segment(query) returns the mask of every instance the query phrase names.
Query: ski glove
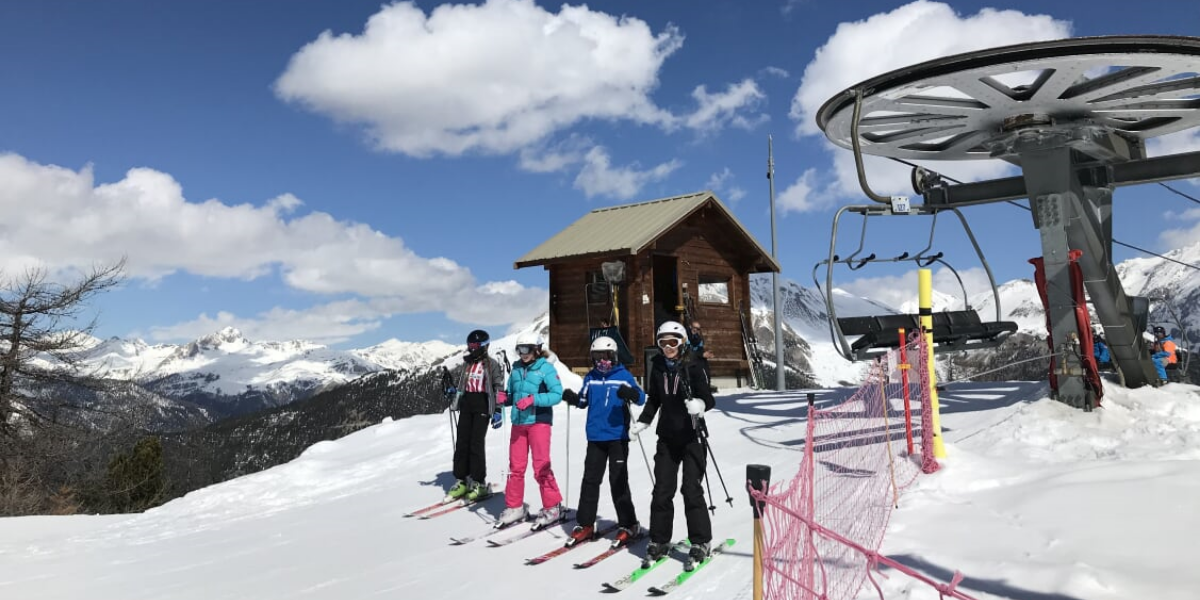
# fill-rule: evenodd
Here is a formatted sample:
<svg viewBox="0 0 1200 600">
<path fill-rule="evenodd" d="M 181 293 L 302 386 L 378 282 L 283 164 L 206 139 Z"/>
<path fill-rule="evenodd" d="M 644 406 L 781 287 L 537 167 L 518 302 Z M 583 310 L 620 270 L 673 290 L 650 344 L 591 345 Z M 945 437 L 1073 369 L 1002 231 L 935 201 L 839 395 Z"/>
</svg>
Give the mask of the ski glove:
<svg viewBox="0 0 1200 600">
<path fill-rule="evenodd" d="M 533 396 L 527 396 L 522 398 L 516 402 L 516 407 L 521 410 L 525 410 L 529 408 L 534 404 L 534 400 Z"/>
<path fill-rule="evenodd" d="M 503 414 L 500 410 L 493 413 L 491 420 L 491 425 L 493 429 L 498 429 L 502 426 L 503 422 Z"/>
<path fill-rule="evenodd" d="M 497 406 L 502 406 L 506 404 L 508 399 L 507 392 L 501 391 L 496 393 L 496 402 Z"/>
<path fill-rule="evenodd" d="M 634 387 L 627 385 L 622 385 L 617 391 L 617 396 L 626 402 L 635 404 L 639 397 L 638 391 Z"/>
<path fill-rule="evenodd" d="M 692 415 L 702 417 L 705 411 L 705 404 L 703 400 L 693 398 L 686 401 L 687 412 Z"/>
<path fill-rule="evenodd" d="M 562 394 L 563 401 L 570 405 L 578 407 L 579 403 L 579 397 L 578 393 L 574 391 L 569 389 L 565 389 Z"/>
<path fill-rule="evenodd" d="M 648 424 L 643 422 L 637 421 L 630 427 L 629 434 L 631 438 L 637 438 L 644 430 L 648 428 Z"/>
<path fill-rule="evenodd" d="M 446 388 L 444 392 L 446 398 L 448 399 L 453 397 L 457 394 L 457 390 L 455 386 L 451 386 Z"/>
</svg>

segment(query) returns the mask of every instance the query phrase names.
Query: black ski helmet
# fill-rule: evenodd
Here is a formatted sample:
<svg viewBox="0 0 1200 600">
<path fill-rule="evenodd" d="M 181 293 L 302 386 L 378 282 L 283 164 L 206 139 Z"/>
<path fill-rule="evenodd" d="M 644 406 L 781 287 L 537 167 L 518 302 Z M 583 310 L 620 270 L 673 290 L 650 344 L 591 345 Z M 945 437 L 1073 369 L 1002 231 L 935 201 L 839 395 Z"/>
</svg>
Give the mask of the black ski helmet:
<svg viewBox="0 0 1200 600">
<path fill-rule="evenodd" d="M 1160 326 L 1155 326 L 1152 332 L 1156 335 L 1161 335 L 1165 336 L 1166 335 L 1166 331 L 1164 327 Z"/>
<path fill-rule="evenodd" d="M 482 359 L 486 354 L 488 349 L 489 339 L 488 333 L 483 330 L 473 330 L 467 337 L 468 350 L 464 358 L 467 362 L 474 363 Z"/>
</svg>

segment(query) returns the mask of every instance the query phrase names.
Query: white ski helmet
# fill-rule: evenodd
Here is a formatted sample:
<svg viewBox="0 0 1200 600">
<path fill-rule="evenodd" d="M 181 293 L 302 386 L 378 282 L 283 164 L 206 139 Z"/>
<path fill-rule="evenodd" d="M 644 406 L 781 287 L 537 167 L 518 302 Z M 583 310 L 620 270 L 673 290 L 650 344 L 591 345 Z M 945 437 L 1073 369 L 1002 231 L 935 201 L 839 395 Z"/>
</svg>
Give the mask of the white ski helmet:
<svg viewBox="0 0 1200 600">
<path fill-rule="evenodd" d="M 687 334 L 685 328 L 679 322 L 673 321 L 666 321 L 660 325 L 657 331 L 656 339 L 661 338 L 668 335 L 675 336 L 681 339 L 687 339 Z"/>
<path fill-rule="evenodd" d="M 518 348 L 522 346 L 533 346 L 535 349 L 535 353 L 542 351 L 543 341 L 541 336 L 534 332 L 526 332 L 519 334 L 514 345 Z"/>
<path fill-rule="evenodd" d="M 606 336 L 599 336 L 591 343 L 590 352 L 610 351 L 615 353 L 617 350 L 617 344 L 613 338 Z"/>
</svg>

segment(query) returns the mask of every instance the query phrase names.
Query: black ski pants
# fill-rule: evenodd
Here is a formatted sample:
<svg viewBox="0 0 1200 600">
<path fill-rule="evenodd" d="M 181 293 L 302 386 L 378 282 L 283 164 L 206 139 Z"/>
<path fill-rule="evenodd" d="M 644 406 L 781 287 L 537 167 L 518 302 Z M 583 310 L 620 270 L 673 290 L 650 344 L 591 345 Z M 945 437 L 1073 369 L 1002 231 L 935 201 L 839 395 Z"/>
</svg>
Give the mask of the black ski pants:
<svg viewBox="0 0 1200 600">
<path fill-rule="evenodd" d="M 485 437 L 491 422 L 491 416 L 488 412 L 488 395 L 484 392 L 466 392 L 460 399 L 457 432 L 457 440 L 453 460 L 453 474 L 456 479 L 461 480 L 469 476 L 474 482 L 484 483 L 486 479 L 485 444 Z"/>
<path fill-rule="evenodd" d="M 670 444 L 661 440 L 657 444 L 654 469 L 655 481 L 651 504 L 650 538 L 653 543 L 671 543 L 674 518 L 674 497 L 678 486 L 682 493 L 689 540 L 695 544 L 711 542 L 712 536 L 711 522 L 704 496 L 703 479 L 706 468 L 706 449 L 699 441 L 682 444 Z M 682 486 L 678 485 L 679 470 L 682 465 Z"/>
<path fill-rule="evenodd" d="M 628 464 L 629 442 L 621 440 L 611 441 L 589 441 L 586 451 L 583 476 L 576 518 L 577 524 L 585 526 L 595 524 L 601 484 L 607 466 L 609 471 L 609 481 L 613 504 L 617 514 L 618 526 L 629 527 L 637 523 L 636 512 L 632 501 L 628 478 Z"/>
</svg>

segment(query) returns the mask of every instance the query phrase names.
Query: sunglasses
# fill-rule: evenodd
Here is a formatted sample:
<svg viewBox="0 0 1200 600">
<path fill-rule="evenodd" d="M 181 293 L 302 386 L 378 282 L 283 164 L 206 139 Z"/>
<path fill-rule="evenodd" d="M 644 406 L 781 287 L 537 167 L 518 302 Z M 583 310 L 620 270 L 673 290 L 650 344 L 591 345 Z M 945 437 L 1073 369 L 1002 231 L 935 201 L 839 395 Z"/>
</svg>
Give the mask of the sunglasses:
<svg viewBox="0 0 1200 600">
<path fill-rule="evenodd" d="M 535 345 L 526 344 L 522 344 L 515 347 L 516 352 L 521 355 L 528 354 L 534 354 L 536 347 Z"/>
<path fill-rule="evenodd" d="M 675 337 L 665 337 L 658 340 L 657 343 L 660 348 L 676 348 L 680 346 L 684 342 L 680 339 Z"/>
<path fill-rule="evenodd" d="M 489 344 L 486 342 L 481 343 L 477 342 L 472 342 L 467 344 L 468 349 L 473 351 L 478 349 L 482 347 L 485 347 Z"/>
</svg>

